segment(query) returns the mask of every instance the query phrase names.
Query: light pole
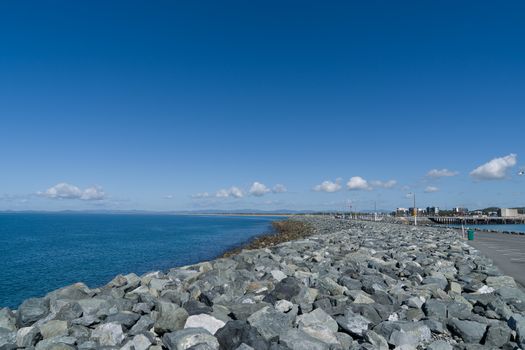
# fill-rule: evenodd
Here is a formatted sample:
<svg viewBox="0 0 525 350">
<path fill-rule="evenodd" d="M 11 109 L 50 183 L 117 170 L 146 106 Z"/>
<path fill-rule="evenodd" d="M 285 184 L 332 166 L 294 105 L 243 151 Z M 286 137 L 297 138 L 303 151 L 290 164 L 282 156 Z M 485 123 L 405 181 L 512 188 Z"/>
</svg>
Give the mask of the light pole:
<svg viewBox="0 0 525 350">
<path fill-rule="evenodd" d="M 413 196 L 413 202 L 414 218 L 414 225 L 417 226 L 417 213 L 416 200 L 416 196 L 415 192 L 411 193 L 408 194 Z"/>
</svg>

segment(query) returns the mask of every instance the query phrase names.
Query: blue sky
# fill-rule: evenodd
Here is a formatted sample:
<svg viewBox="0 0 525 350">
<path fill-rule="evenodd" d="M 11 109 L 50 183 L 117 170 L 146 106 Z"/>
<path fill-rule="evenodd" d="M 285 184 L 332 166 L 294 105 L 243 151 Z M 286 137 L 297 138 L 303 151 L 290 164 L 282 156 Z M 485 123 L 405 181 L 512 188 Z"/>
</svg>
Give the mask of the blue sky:
<svg viewBox="0 0 525 350">
<path fill-rule="evenodd" d="M 154 1 L 4 1 L 0 3 L 0 210 L 121 209 L 171 210 L 213 208 L 304 209 L 340 209 L 350 202 L 358 209 L 410 206 L 409 192 L 417 192 L 420 206 L 469 207 L 525 205 L 525 177 L 517 174 L 523 167 L 525 112 L 525 3 L 521 1 L 429 1 Z"/>
</svg>

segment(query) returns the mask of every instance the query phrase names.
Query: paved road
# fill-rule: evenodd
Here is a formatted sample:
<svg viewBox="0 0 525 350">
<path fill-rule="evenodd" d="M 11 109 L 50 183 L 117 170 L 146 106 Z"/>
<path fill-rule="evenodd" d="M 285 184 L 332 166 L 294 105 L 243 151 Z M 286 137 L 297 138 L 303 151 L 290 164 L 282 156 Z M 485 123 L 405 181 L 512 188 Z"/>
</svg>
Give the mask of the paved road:
<svg viewBox="0 0 525 350">
<path fill-rule="evenodd" d="M 492 259 L 503 274 L 511 276 L 523 287 L 525 287 L 525 235 L 518 235 L 487 232 L 480 232 L 476 231 L 475 240 L 467 242 L 472 246 L 476 248 L 486 256 Z"/>
</svg>

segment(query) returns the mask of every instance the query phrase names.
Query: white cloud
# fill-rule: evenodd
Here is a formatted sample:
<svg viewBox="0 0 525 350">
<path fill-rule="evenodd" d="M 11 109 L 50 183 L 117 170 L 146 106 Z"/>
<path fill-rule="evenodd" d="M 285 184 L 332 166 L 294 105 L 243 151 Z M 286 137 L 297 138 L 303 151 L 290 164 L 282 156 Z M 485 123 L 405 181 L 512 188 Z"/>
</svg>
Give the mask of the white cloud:
<svg viewBox="0 0 525 350">
<path fill-rule="evenodd" d="M 200 192 L 202 193 L 198 193 L 191 196 L 193 198 L 206 198 L 210 197 L 210 194 L 207 192 Z"/>
<path fill-rule="evenodd" d="M 373 187 L 378 187 L 388 189 L 390 189 L 396 186 L 397 185 L 397 181 L 395 180 L 382 181 L 378 180 L 373 180 L 375 181 L 371 181 L 370 184 Z"/>
<path fill-rule="evenodd" d="M 370 190 L 371 188 L 367 180 L 366 180 L 359 176 L 354 176 L 347 182 L 347 186 L 348 190 Z"/>
<path fill-rule="evenodd" d="M 459 174 L 459 172 L 449 170 L 445 168 L 443 169 L 434 169 L 430 170 L 427 174 L 427 177 L 437 178 L 446 177 L 451 177 L 455 176 Z"/>
<path fill-rule="evenodd" d="M 100 200 L 105 199 L 106 195 L 102 188 L 99 186 L 95 186 L 89 187 L 83 190 L 76 186 L 66 183 L 58 183 L 58 184 L 49 188 L 45 191 L 41 192 L 37 192 L 37 195 L 48 198 L 55 199 L 69 199 L 92 200 Z"/>
<path fill-rule="evenodd" d="M 101 187 L 99 186 L 94 186 L 92 187 L 86 188 L 83 192 L 80 198 L 80 199 L 87 200 L 101 200 L 105 198 L 105 193 Z"/>
<path fill-rule="evenodd" d="M 426 193 L 432 193 L 440 191 L 438 190 L 440 189 L 434 186 L 427 186 L 424 191 Z"/>
<path fill-rule="evenodd" d="M 244 196 L 244 192 L 240 189 L 237 187 L 233 186 L 228 189 L 222 189 L 218 191 L 217 192 L 215 196 L 219 198 L 226 198 L 230 197 L 237 198 L 241 198 Z"/>
<path fill-rule="evenodd" d="M 282 193 L 287 192 L 287 188 L 283 185 L 281 184 L 277 184 L 273 187 L 272 192 L 275 193 Z"/>
<path fill-rule="evenodd" d="M 259 182 L 254 182 L 251 186 L 248 192 L 249 192 L 250 195 L 257 196 L 259 197 L 271 191 L 267 186 Z"/>
<path fill-rule="evenodd" d="M 315 191 L 321 191 L 331 193 L 339 191 L 342 187 L 340 183 L 341 179 L 337 178 L 335 182 L 334 182 L 327 180 L 322 182 L 321 184 L 317 185 L 312 189 Z"/>
<path fill-rule="evenodd" d="M 516 165 L 517 161 L 517 154 L 510 154 L 504 157 L 495 158 L 473 170 L 470 174 L 473 178 L 480 180 L 496 180 L 505 178 L 508 169 Z"/>
</svg>

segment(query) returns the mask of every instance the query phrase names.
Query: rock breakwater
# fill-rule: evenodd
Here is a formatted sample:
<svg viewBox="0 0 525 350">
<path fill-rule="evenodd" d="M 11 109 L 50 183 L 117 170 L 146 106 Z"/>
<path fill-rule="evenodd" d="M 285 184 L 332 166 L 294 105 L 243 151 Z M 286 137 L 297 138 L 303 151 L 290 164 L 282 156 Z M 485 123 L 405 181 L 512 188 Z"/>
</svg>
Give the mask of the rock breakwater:
<svg viewBox="0 0 525 350">
<path fill-rule="evenodd" d="M 0 350 L 23 348 L 40 350 L 97 349 L 155 350 L 172 349 L 308 350 L 429 349 L 516 349 L 525 347 L 525 294 L 510 277 L 501 275 L 493 264 L 464 242 L 455 230 L 429 227 L 416 227 L 370 222 L 345 222 L 319 217 L 299 218 L 315 230 L 311 236 L 262 249 L 246 250 L 230 257 L 141 276 L 131 274 L 116 277 L 104 287 L 91 289 L 79 283 L 54 291 L 42 298 L 27 299 L 17 310 L 0 309 Z"/>
</svg>

